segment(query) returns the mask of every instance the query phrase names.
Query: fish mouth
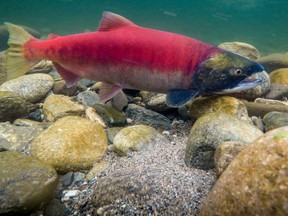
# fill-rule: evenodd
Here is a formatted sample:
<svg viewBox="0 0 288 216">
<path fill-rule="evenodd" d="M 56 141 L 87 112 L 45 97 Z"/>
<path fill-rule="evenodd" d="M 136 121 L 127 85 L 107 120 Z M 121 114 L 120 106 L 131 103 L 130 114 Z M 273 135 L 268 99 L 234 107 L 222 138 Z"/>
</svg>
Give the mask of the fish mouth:
<svg viewBox="0 0 288 216">
<path fill-rule="evenodd" d="M 218 92 L 215 93 L 217 94 L 221 94 L 234 93 L 238 93 L 247 90 L 251 89 L 259 85 L 264 81 L 262 77 L 249 76 L 243 80 L 238 84 L 232 88 L 224 89 Z M 264 70 L 263 72 L 265 72 Z"/>
</svg>

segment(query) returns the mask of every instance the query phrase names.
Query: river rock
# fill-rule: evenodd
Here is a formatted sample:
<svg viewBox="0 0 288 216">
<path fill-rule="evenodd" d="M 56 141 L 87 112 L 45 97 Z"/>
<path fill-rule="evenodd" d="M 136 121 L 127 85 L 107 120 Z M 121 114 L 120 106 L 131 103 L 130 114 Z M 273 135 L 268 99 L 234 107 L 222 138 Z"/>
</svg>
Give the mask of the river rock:
<svg viewBox="0 0 288 216">
<path fill-rule="evenodd" d="M 29 120 L 25 120 L 26 122 L 30 121 L 30 125 L 26 124 L 21 123 L 20 124 L 21 120 L 17 120 L 13 125 L 8 122 L 2 123 L 0 123 L 0 151 L 3 150 L 9 150 L 16 151 L 27 152 L 32 141 L 35 137 L 37 135 L 42 131 L 44 130 L 45 126 L 44 124 L 40 124 L 40 123 Z"/>
<path fill-rule="evenodd" d="M 96 111 L 102 118 L 106 123 L 107 125 L 112 126 L 122 126 L 126 124 L 126 117 L 124 113 L 117 110 L 111 106 L 102 104 L 97 104 L 92 107 L 96 110 Z"/>
<path fill-rule="evenodd" d="M 1 53 L 0 51 L 0 85 L 5 82 L 7 81 L 7 75 L 6 60 L 6 51 L 2 51 Z"/>
<path fill-rule="evenodd" d="M 41 61 L 34 66 L 28 71 L 27 71 L 26 75 L 27 74 L 44 73 L 47 74 L 53 70 L 54 68 L 53 63 L 51 61 L 43 60 Z"/>
<path fill-rule="evenodd" d="M 287 170 L 288 164 L 288 126 L 270 131 L 262 136 L 246 147 L 231 163 L 222 174 L 209 194 L 206 203 L 202 206 L 200 216 L 211 215 L 233 215 L 237 216 L 248 215 L 288 215 L 288 186 L 287 188 L 288 176 Z"/>
<path fill-rule="evenodd" d="M 246 43 L 238 42 L 226 42 L 218 45 L 218 47 L 228 51 L 233 52 L 237 54 L 252 60 L 254 61 L 260 58 L 260 54 L 258 50 L 253 46 Z"/>
<path fill-rule="evenodd" d="M 98 113 L 96 113 L 95 109 L 91 107 L 87 107 L 85 110 L 86 117 L 91 121 L 100 125 L 104 128 L 107 128 L 107 126 L 105 122 L 102 118 Z"/>
<path fill-rule="evenodd" d="M 251 89 L 243 91 L 236 93 L 232 93 L 228 95 L 238 98 L 241 98 L 249 100 L 253 100 L 264 95 L 269 91 L 270 87 L 270 78 L 268 73 L 264 71 L 265 72 L 253 74 L 251 77 L 256 78 L 260 78 L 264 81 L 261 84 Z"/>
<path fill-rule="evenodd" d="M 141 90 L 140 95 L 141 97 L 147 108 L 148 108 L 155 111 L 160 112 L 166 111 L 172 108 L 166 105 L 166 94 L 160 94 L 152 92 L 142 91 Z"/>
<path fill-rule="evenodd" d="M 220 112 L 232 115 L 243 121 L 251 122 L 250 118 L 249 120 L 248 112 L 245 105 L 239 100 L 233 97 L 227 96 L 217 96 L 213 97 L 204 97 L 193 99 L 190 105 L 189 114 L 190 118 L 195 119 L 197 119 L 202 116 L 206 114 L 216 112 Z"/>
<path fill-rule="evenodd" d="M 118 132 L 113 141 L 113 150 L 120 156 L 124 156 L 128 155 L 131 151 L 140 151 L 145 148 L 151 147 L 152 146 L 160 140 L 164 140 L 164 136 L 161 134 L 155 129 L 149 126 L 143 125 L 137 125 L 133 126 L 127 127 Z"/>
<path fill-rule="evenodd" d="M 266 56 L 264 56 L 258 59 L 257 62 L 263 65 L 266 71 L 269 73 L 275 70 L 282 68 L 287 68 L 288 66 L 288 52 L 283 54 L 281 53 L 276 53 L 270 54 Z"/>
<path fill-rule="evenodd" d="M 60 81 L 56 81 L 52 89 L 53 93 L 56 94 L 62 94 L 68 96 L 72 96 L 76 93 L 77 89 L 77 85 L 74 85 L 70 87 L 67 87 L 66 82 L 63 80 L 58 80 Z"/>
<path fill-rule="evenodd" d="M 283 99 L 288 97 L 288 86 L 283 85 L 281 84 L 271 83 L 269 92 L 266 92 L 268 93 L 264 95 L 265 98 L 270 99 L 279 100 L 283 100 Z"/>
<path fill-rule="evenodd" d="M 43 111 L 44 117 L 46 121 L 56 121 L 56 120 L 66 116 L 77 115 L 85 114 L 84 113 L 85 110 L 83 105 L 75 103 L 67 96 L 61 95 L 55 95 L 53 94 L 46 98 L 44 102 L 43 107 Z"/>
<path fill-rule="evenodd" d="M 20 214 L 27 213 L 39 207 L 51 199 L 54 194 L 58 181 L 57 173 L 51 166 L 47 165 L 32 157 L 25 156 L 19 153 L 7 151 L 5 152 L 0 152 L 0 174 L 1 178 L 0 185 L 0 215 L 9 213 Z"/>
<path fill-rule="evenodd" d="M 112 107 L 119 111 L 123 111 L 124 108 L 127 107 L 128 103 L 128 99 L 126 95 L 123 91 L 120 91 L 117 95 L 112 98 L 111 103 Z"/>
<path fill-rule="evenodd" d="M 33 103 L 37 102 L 43 98 L 52 88 L 54 84 L 54 80 L 53 79 L 50 75 L 46 74 L 31 74 L 29 75 L 21 76 L 17 78 L 7 81 L 0 86 L 0 91 L 10 91 L 18 93 L 21 96 L 29 102 Z"/>
<path fill-rule="evenodd" d="M 270 76 L 271 82 L 271 83 L 275 83 L 284 85 L 288 86 L 288 68 L 280 68 L 282 69 L 278 69 L 271 72 L 269 76 Z"/>
<path fill-rule="evenodd" d="M 202 169 L 209 169 L 214 168 L 214 155 L 215 151 L 219 144 L 225 141 L 236 141 L 246 143 L 250 143 L 263 134 L 257 127 L 249 123 L 242 121 L 235 117 L 224 113 L 211 113 L 203 116 L 198 119 L 193 126 L 191 130 L 189 135 L 185 152 L 185 164 L 190 167 L 194 167 Z"/>
<path fill-rule="evenodd" d="M 100 100 L 98 94 L 92 91 L 83 91 L 85 92 L 80 92 L 78 95 L 77 93 L 76 100 L 84 105 L 86 105 L 92 107 L 100 103 Z"/>
<path fill-rule="evenodd" d="M 217 176 L 220 176 L 221 174 L 236 156 L 248 145 L 250 145 L 248 143 L 244 143 L 235 141 L 227 141 L 218 145 L 218 147 L 216 148 L 214 160 L 215 165 L 215 169 Z"/>
<path fill-rule="evenodd" d="M 111 128 L 107 128 L 106 131 L 107 136 L 109 143 L 113 144 L 115 136 L 119 133 L 117 132 L 119 132 L 125 127 L 109 127 Z"/>
<path fill-rule="evenodd" d="M 129 104 L 127 109 L 126 110 L 126 116 L 131 119 L 132 119 L 132 124 L 136 125 L 138 124 L 142 124 L 146 125 L 151 126 L 154 128 L 165 130 L 170 130 L 171 128 L 171 122 L 168 118 L 163 115 L 153 111 L 137 105 L 133 104 Z"/>
<path fill-rule="evenodd" d="M 265 131 L 273 130 L 274 129 L 285 126 L 288 126 L 288 113 L 279 112 L 275 111 L 267 113 L 264 117 L 263 120 L 265 127 Z"/>
<path fill-rule="evenodd" d="M 32 104 L 28 102 L 17 93 L 13 92 L 5 91 L 0 91 L 0 122 L 3 121 L 13 120 L 22 116 L 27 116 L 31 110 L 33 110 L 37 108 L 37 106 Z"/>
<path fill-rule="evenodd" d="M 63 173 L 88 169 L 92 167 L 94 163 L 100 161 L 106 150 L 108 144 L 106 135 L 104 129 L 100 126 L 86 119 L 76 116 L 67 116 L 58 120 L 34 139 L 31 146 L 31 154 L 40 160 L 54 167 L 58 172 Z"/>
</svg>

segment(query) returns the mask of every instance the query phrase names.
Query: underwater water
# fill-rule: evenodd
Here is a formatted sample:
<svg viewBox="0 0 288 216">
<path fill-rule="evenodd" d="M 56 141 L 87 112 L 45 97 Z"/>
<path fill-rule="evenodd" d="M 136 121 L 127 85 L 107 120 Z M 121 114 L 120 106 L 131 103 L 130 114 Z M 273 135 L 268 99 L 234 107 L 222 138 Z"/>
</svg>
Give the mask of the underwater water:
<svg viewBox="0 0 288 216">
<path fill-rule="evenodd" d="M 236 41 L 249 43 L 254 46 L 260 51 L 262 55 L 278 52 L 288 52 L 288 44 L 287 40 L 288 36 L 288 0 L 181 0 L 181 1 L 169 0 L 162 1 L 152 0 L 87 0 L 0 0 L 0 21 L 1 25 L 5 22 L 29 26 L 37 30 L 44 36 L 50 33 L 54 33 L 60 35 L 64 35 L 96 30 L 103 11 L 110 11 L 121 15 L 142 26 L 173 32 L 189 36 L 214 45 L 217 45 L 223 42 Z"/>
</svg>

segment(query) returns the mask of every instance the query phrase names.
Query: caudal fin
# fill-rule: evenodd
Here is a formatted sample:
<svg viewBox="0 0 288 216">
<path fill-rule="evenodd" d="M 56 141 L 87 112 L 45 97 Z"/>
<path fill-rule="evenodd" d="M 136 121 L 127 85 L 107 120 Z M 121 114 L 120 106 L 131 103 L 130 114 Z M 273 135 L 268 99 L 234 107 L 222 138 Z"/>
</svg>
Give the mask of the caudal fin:
<svg viewBox="0 0 288 216">
<path fill-rule="evenodd" d="M 20 76 L 25 74 L 28 70 L 36 64 L 39 62 L 32 61 L 29 61 L 25 58 L 24 53 L 24 44 L 28 41 L 34 37 L 31 35 L 25 30 L 21 27 L 10 23 L 4 22 L 7 27 L 10 34 L 8 42 L 9 48 L 7 54 L 7 79 L 9 80 Z"/>
</svg>

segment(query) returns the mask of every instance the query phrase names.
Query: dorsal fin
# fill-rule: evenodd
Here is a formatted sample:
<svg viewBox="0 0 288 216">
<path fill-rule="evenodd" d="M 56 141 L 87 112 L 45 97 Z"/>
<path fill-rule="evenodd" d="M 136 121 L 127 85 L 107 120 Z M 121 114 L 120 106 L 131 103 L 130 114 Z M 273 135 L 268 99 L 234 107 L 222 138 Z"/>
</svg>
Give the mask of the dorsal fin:
<svg viewBox="0 0 288 216">
<path fill-rule="evenodd" d="M 60 36 L 57 35 L 55 34 L 49 34 L 48 37 L 48 39 L 54 39 Z"/>
<path fill-rule="evenodd" d="M 136 26 L 134 23 L 127 19 L 117 14 L 110 12 L 104 11 L 102 15 L 102 20 L 101 18 L 100 24 L 98 30 L 99 31 L 107 31 L 114 30 L 121 27 L 130 26 Z"/>
</svg>

